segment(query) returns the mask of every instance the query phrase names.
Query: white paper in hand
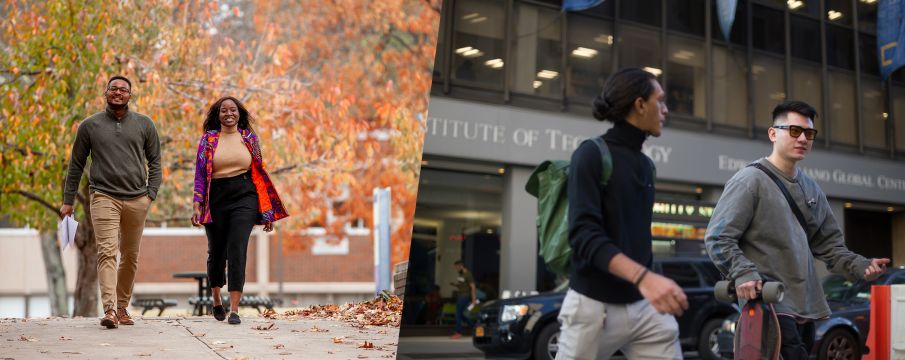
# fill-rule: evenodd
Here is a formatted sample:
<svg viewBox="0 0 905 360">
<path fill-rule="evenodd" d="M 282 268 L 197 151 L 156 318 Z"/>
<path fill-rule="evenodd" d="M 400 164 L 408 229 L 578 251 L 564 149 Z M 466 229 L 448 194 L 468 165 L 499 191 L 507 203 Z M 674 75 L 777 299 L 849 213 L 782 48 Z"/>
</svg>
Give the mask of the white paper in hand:
<svg viewBox="0 0 905 360">
<path fill-rule="evenodd" d="M 61 250 L 64 250 L 70 245 L 74 242 L 75 235 L 77 230 L 78 224 L 71 215 L 66 215 L 60 222 L 58 226 L 60 246 Z"/>
</svg>

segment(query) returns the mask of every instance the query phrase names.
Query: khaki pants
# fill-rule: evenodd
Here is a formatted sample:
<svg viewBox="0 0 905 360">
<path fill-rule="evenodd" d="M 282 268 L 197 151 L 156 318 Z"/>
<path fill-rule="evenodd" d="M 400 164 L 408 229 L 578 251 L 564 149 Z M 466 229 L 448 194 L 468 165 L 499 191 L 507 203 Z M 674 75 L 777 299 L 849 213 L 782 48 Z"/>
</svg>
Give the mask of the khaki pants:
<svg viewBox="0 0 905 360">
<path fill-rule="evenodd" d="M 682 352 L 678 338 L 679 332 L 678 324 L 674 316 L 658 313 L 646 299 L 627 304 L 611 304 L 601 302 L 569 289 L 563 303 L 558 319 L 562 323 L 556 360 L 590 359 L 609 359 L 617 350 L 621 350 L 625 357 L 631 360 L 638 359 L 682 359 Z"/>
<path fill-rule="evenodd" d="M 152 199 L 145 195 L 127 200 L 117 199 L 105 194 L 94 192 L 91 196 L 90 207 L 98 253 L 97 268 L 102 304 L 105 312 L 119 308 L 127 308 L 130 302 L 134 283 L 135 275 L 137 271 L 140 243 L 147 213 Z M 116 259 L 117 253 L 121 254 L 118 269 Z"/>
</svg>

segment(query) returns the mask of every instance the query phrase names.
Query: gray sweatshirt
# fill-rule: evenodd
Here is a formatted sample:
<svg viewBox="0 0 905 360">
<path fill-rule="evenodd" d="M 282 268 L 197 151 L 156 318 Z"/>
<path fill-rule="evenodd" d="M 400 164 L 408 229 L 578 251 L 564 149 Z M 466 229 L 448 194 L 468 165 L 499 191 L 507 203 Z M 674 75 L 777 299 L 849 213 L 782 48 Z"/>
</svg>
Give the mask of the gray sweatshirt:
<svg viewBox="0 0 905 360">
<path fill-rule="evenodd" d="M 830 271 L 844 275 L 851 280 L 860 279 L 871 261 L 846 249 L 843 234 L 831 210 L 825 195 L 815 181 L 799 170 L 794 178 L 789 177 L 764 158 L 757 160 L 780 178 L 805 216 L 812 237 L 810 241 L 778 186 L 761 169 L 746 167 L 737 172 L 726 185 L 708 226 L 704 242 L 710 257 L 720 271 L 738 284 L 754 280 L 770 280 L 783 282 L 786 290 L 784 300 L 775 307 L 777 312 L 810 319 L 819 319 L 831 315 L 822 287 L 814 266 L 815 258 L 825 262 Z"/>
<path fill-rule="evenodd" d="M 65 186 L 63 204 L 73 204 L 88 156 L 93 159 L 89 174 L 89 183 L 90 189 L 121 199 L 127 199 L 145 195 L 155 199 L 162 180 L 160 160 L 160 145 L 156 128 L 150 118 L 141 114 L 129 111 L 123 119 L 117 120 L 111 111 L 107 110 L 90 116 L 79 125 L 73 147 Z"/>
</svg>

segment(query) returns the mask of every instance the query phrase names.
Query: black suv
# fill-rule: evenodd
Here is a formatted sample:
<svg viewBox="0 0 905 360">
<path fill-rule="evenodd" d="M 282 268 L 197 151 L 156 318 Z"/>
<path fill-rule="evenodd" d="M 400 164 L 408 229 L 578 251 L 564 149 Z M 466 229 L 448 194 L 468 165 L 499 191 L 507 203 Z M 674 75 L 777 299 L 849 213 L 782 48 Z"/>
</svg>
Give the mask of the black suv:
<svg viewBox="0 0 905 360">
<path fill-rule="evenodd" d="M 487 303 L 479 313 L 473 341 L 474 346 L 484 352 L 486 357 L 546 360 L 553 359 L 558 349 L 559 324 L 557 317 L 565 296 L 565 290 L 532 296 L 505 299 Z M 677 318 L 680 330 L 680 341 L 684 350 L 697 350 L 702 359 L 718 359 L 717 335 L 724 319 L 736 311 L 731 304 L 718 301 L 714 298 L 713 286 L 721 277 L 718 271 L 708 258 L 700 257 L 690 258 L 677 257 L 655 259 L 652 270 L 673 279 L 685 292 L 689 301 L 689 308 L 682 316 Z"/>
</svg>

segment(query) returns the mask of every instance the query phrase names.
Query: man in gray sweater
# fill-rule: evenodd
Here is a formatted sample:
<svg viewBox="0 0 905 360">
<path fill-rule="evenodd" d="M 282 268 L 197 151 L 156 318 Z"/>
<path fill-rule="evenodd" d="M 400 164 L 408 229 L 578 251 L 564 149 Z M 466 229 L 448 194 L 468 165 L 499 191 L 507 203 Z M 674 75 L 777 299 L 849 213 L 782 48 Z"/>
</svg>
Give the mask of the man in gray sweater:
<svg viewBox="0 0 905 360">
<path fill-rule="evenodd" d="M 89 154 L 92 160 L 89 174 L 90 202 L 90 212 L 98 250 L 97 268 L 103 306 L 105 314 L 100 325 L 110 328 L 116 328 L 117 324 L 130 325 L 135 324 L 126 310 L 130 302 L 137 267 L 139 247 L 147 213 L 152 200 L 156 198 L 161 181 L 160 152 L 159 138 L 155 126 L 148 116 L 129 111 L 128 104 L 131 97 L 131 82 L 123 76 L 114 76 L 109 80 L 104 93 L 107 103 L 106 110 L 90 116 L 79 125 L 72 151 L 64 193 L 63 205 L 60 211 L 63 216 L 71 215 L 80 180 Z M 117 269 L 116 256 L 118 252 L 122 256 Z"/>
<path fill-rule="evenodd" d="M 781 190 L 766 172 L 754 166 L 748 166 L 736 173 L 727 183 L 710 221 L 705 238 L 706 247 L 711 259 L 722 273 L 735 282 L 738 296 L 741 302 L 756 298 L 765 280 L 782 282 L 786 289 L 784 300 L 774 306 L 779 318 L 782 335 L 782 359 L 806 359 L 815 337 L 814 320 L 828 317 L 831 313 L 814 266 L 815 258 L 825 262 L 829 270 L 852 279 L 873 280 L 884 272 L 889 259 L 867 259 L 848 250 L 845 245 L 844 236 L 834 216 L 824 193 L 815 181 L 797 168 L 797 163 L 805 158 L 812 146 L 817 133 L 813 126 L 816 110 L 804 102 L 788 101 L 776 106 L 773 112 L 774 125 L 768 130 L 773 149 L 771 155 L 754 162 L 775 175 L 787 189 L 804 216 L 808 231 L 801 225 Z"/>
</svg>

